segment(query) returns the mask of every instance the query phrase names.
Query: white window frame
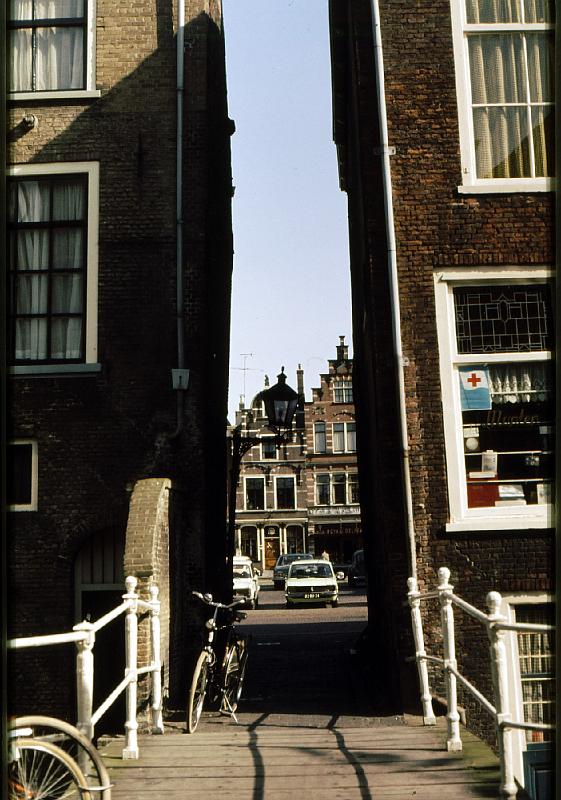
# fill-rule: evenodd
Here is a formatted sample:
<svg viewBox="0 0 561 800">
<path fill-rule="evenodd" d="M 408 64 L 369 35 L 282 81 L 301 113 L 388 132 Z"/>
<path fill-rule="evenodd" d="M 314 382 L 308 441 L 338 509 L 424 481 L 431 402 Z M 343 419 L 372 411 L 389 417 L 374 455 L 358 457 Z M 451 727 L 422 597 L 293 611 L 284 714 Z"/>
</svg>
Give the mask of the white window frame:
<svg viewBox="0 0 561 800">
<path fill-rule="evenodd" d="M 101 366 L 97 363 L 98 353 L 98 263 L 99 219 L 99 162 L 86 162 L 48 163 L 17 165 L 9 166 L 7 170 L 8 177 L 47 177 L 68 174 L 86 174 L 88 199 L 87 224 L 86 302 L 85 310 L 86 322 L 86 333 L 84 355 L 84 361 L 77 364 L 33 364 L 12 366 L 9 370 L 10 374 L 25 374 L 68 373 L 93 371 L 98 372 Z"/>
<path fill-rule="evenodd" d="M 556 179 L 551 177 L 503 178 L 477 178 L 475 157 L 471 96 L 471 83 L 469 69 L 468 34 L 472 33 L 493 31 L 500 32 L 517 30 L 523 32 L 545 31 L 554 29 L 554 24 L 542 23 L 520 24 L 500 23 L 468 24 L 466 18 L 466 0 L 450 0 L 458 114 L 460 141 L 462 184 L 457 187 L 459 193 L 498 193 L 555 191 Z"/>
<path fill-rule="evenodd" d="M 462 286 L 492 284 L 498 285 L 515 283 L 526 284 L 547 282 L 551 277 L 551 270 L 538 268 L 452 269 L 434 274 L 436 312 L 444 427 L 450 520 L 446 526 L 447 531 L 490 530 L 538 528 L 550 528 L 553 524 L 553 504 L 472 508 L 468 508 L 464 453 L 462 437 L 462 414 L 458 373 L 458 366 L 476 363 L 480 358 L 471 354 L 457 354 L 453 288 Z M 524 353 L 518 354 L 498 353 L 485 355 L 485 363 L 547 361 L 551 359 L 551 353 Z"/>
<path fill-rule="evenodd" d="M 31 473 L 31 498 L 30 503 L 24 504 L 14 504 L 6 506 L 8 511 L 21 512 L 38 511 L 38 444 L 37 440 L 31 439 L 18 439 L 9 440 L 8 445 L 14 446 L 21 445 L 31 445 L 32 450 Z"/>
<path fill-rule="evenodd" d="M 275 510 L 287 511 L 298 508 L 298 502 L 296 482 L 294 475 L 279 475 L 274 477 L 274 488 Z M 294 504 L 292 507 L 284 508 L 280 508 L 278 504 L 277 485 L 279 479 L 289 479 L 293 482 L 294 500 Z"/>
<path fill-rule="evenodd" d="M 507 669 L 509 690 L 508 699 L 512 718 L 523 721 L 524 716 L 517 631 L 505 631 L 504 638 L 507 660 Z M 510 624 L 516 623 L 516 605 L 544 604 L 552 604 L 556 601 L 553 595 L 541 592 L 521 592 L 502 595 L 500 612 Z M 511 734 L 514 777 L 523 788 L 524 786 L 524 775 L 523 754 L 527 749 L 527 745 L 524 731 L 513 729 Z"/>
<path fill-rule="evenodd" d="M 84 89 L 59 90 L 51 91 L 9 92 L 7 96 L 9 100 L 17 101 L 24 100 L 60 100 L 97 98 L 101 97 L 101 91 L 96 88 L 96 0 L 84 0 L 86 9 L 85 55 L 86 65 L 85 73 L 86 77 L 86 85 Z"/>
<path fill-rule="evenodd" d="M 332 506 L 336 506 L 340 507 L 349 505 L 348 498 L 348 479 L 346 471 L 336 470 L 330 474 L 331 503 Z M 344 481 L 339 484 L 344 486 L 344 500 L 342 503 L 336 502 L 335 495 L 335 487 L 336 483 L 334 479 L 336 475 L 341 475 L 344 477 Z"/>
<path fill-rule="evenodd" d="M 252 512 L 260 512 L 267 509 L 267 495 L 266 488 L 265 477 L 258 475 L 248 475 L 244 477 L 244 493 L 243 498 L 244 506 L 244 510 Z M 263 490 L 263 507 L 259 509 L 249 509 L 247 502 L 247 480 L 257 480 L 262 482 Z"/>
<path fill-rule="evenodd" d="M 314 453 L 319 454 L 325 454 L 327 451 L 327 423 L 321 420 L 313 423 L 313 443 Z M 316 446 L 317 442 L 317 438 L 316 426 L 323 425 L 323 433 L 324 445 L 323 449 L 318 449 Z"/>
<path fill-rule="evenodd" d="M 339 404 L 354 403 L 353 387 L 353 383 L 351 379 L 338 379 L 333 381 L 333 403 Z M 351 400 L 345 399 L 341 400 L 337 400 L 335 394 L 336 390 L 340 390 L 343 394 L 343 398 L 350 392 L 351 396 Z"/>
<path fill-rule="evenodd" d="M 331 432 L 332 436 L 332 452 L 337 454 L 346 453 L 352 453 L 356 452 L 356 446 L 355 449 L 348 449 L 348 425 L 351 424 L 355 425 L 355 443 L 356 441 L 356 422 L 353 420 L 341 422 L 342 421 L 334 421 L 332 424 L 332 428 Z M 337 425 L 343 425 L 343 448 L 335 450 L 335 435 L 334 426 Z"/>
</svg>

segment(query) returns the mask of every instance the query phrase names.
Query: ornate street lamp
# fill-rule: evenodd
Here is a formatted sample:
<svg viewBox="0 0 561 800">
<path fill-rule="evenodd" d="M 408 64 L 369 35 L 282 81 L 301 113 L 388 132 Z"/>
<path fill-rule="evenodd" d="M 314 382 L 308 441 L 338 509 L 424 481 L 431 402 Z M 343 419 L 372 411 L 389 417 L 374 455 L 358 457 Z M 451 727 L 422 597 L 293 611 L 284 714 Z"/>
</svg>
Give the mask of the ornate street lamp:
<svg viewBox="0 0 561 800">
<path fill-rule="evenodd" d="M 276 433 L 274 440 L 278 448 L 289 440 L 292 424 L 299 400 L 299 394 L 286 383 L 286 376 L 282 367 L 276 384 L 258 394 L 256 399 L 263 401 L 267 418 L 267 427 Z M 242 457 L 248 450 L 260 441 L 260 436 L 242 436 L 241 425 L 237 425 L 232 432 L 232 458 L 230 476 L 226 557 L 226 578 L 229 583 L 227 594 L 231 597 L 232 587 L 231 570 L 235 544 L 235 528 L 236 494 L 237 485 L 239 480 Z"/>
</svg>

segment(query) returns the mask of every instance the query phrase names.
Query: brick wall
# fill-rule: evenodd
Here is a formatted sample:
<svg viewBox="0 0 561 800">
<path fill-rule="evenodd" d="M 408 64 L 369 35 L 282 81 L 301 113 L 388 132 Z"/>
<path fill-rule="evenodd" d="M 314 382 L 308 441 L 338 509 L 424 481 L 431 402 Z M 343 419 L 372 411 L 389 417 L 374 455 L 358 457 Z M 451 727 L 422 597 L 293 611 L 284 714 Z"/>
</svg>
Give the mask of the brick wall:
<svg viewBox="0 0 561 800">
<path fill-rule="evenodd" d="M 184 364 L 191 372 L 178 430 L 177 394 L 172 390 L 171 369 L 177 366 L 175 233 L 176 63 L 176 10 L 169 0 L 115 3 L 97 0 L 96 82 L 101 98 L 60 102 L 41 100 L 8 104 L 8 163 L 99 161 L 98 361 L 102 371 L 85 375 L 12 376 L 8 388 L 10 437 L 37 439 L 39 456 L 39 511 L 8 514 L 11 611 L 8 630 L 12 636 L 66 630 L 74 623 L 73 561 L 82 544 L 99 529 L 120 524 L 124 530 L 130 491 L 140 481 L 164 476 L 171 481 L 171 638 L 178 643 L 169 661 L 181 686 L 192 649 L 197 647 L 198 616 L 189 598 L 188 588 L 213 589 L 216 571 L 206 565 L 206 551 L 219 554 L 225 525 L 225 447 L 230 280 L 232 267 L 230 125 L 227 115 L 220 3 L 191 0 L 186 9 L 184 172 Z M 65 680 L 58 693 L 51 689 L 71 667 L 72 653 L 61 667 L 59 656 L 33 655 L 26 662 L 37 681 L 30 696 L 26 666 L 19 659 L 12 701 L 20 709 L 73 715 L 73 680 Z M 39 124 L 25 133 L 19 123 L 24 113 L 34 113 Z"/>
</svg>

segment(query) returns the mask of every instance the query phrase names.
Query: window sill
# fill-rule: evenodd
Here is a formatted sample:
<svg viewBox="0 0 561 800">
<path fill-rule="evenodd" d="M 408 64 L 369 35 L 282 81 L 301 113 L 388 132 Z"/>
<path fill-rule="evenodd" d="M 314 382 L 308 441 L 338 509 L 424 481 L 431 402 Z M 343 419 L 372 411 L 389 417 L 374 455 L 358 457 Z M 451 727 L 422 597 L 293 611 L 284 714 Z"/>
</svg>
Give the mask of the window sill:
<svg viewBox="0 0 561 800">
<path fill-rule="evenodd" d="M 509 193 L 546 192 L 554 192 L 556 189 L 556 180 L 552 178 L 544 178 L 542 179 L 524 179 L 520 180 L 514 179 L 510 180 L 492 179 L 471 184 L 467 183 L 457 187 L 458 194 L 476 194 Z"/>
<path fill-rule="evenodd" d="M 29 101 L 36 102 L 59 100 L 93 100 L 101 97 L 101 90 L 69 90 L 67 91 L 26 92 L 16 92 L 8 94 L 7 98 L 9 102 Z"/>
<path fill-rule="evenodd" d="M 519 531 L 537 529 L 544 530 L 553 528 L 553 512 L 537 516 L 517 516 L 496 518 L 486 517 L 447 523 L 445 527 L 446 533 L 465 532 L 492 531 Z"/>
<path fill-rule="evenodd" d="M 101 372 L 101 364 L 97 363 L 83 363 L 81 364 L 59 364 L 37 365 L 21 365 L 10 367 L 7 374 L 15 376 L 35 376 L 39 377 L 44 376 L 73 375 L 96 374 Z"/>
</svg>

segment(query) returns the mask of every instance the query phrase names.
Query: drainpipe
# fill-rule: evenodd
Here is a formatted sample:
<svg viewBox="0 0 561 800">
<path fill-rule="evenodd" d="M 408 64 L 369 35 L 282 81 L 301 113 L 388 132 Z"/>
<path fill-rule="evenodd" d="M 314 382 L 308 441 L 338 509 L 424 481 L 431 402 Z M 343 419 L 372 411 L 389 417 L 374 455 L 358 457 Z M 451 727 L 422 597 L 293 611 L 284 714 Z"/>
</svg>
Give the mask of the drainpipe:
<svg viewBox="0 0 561 800">
<path fill-rule="evenodd" d="M 387 253 L 391 297 L 392 331 L 394 354 L 398 383 L 399 414 L 402 460 L 401 460 L 404 489 L 404 503 L 406 515 L 409 556 L 409 576 L 417 577 L 415 535 L 413 513 L 405 395 L 404 368 L 408 364 L 408 360 L 404 358 L 402 350 L 400 312 L 395 234 L 392 195 L 390 161 L 390 154 L 395 153 L 395 148 L 389 147 L 388 138 L 382 42 L 381 36 L 380 15 L 378 0 L 371 0 L 371 7 L 378 106 L 378 114 L 380 129 L 384 203 L 387 240 L 388 244 Z"/>
<path fill-rule="evenodd" d="M 176 102 L 177 129 L 176 136 L 176 310 L 177 332 L 177 368 L 172 370 L 172 385 L 177 394 L 177 427 L 169 438 L 175 438 L 180 434 L 183 428 L 184 394 L 187 388 L 189 380 L 189 371 L 185 369 L 184 345 L 183 272 L 183 140 L 184 100 L 184 39 L 185 17 L 185 0 L 178 0 L 178 22 L 176 42 L 177 51 Z"/>
</svg>

